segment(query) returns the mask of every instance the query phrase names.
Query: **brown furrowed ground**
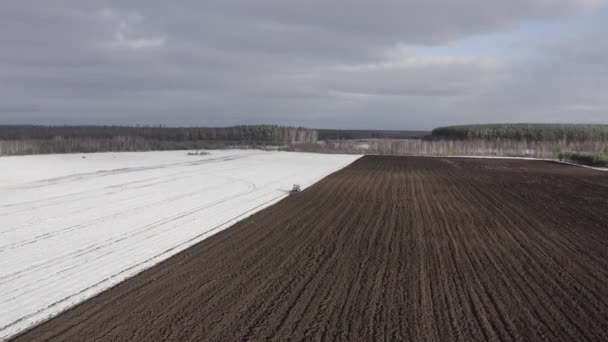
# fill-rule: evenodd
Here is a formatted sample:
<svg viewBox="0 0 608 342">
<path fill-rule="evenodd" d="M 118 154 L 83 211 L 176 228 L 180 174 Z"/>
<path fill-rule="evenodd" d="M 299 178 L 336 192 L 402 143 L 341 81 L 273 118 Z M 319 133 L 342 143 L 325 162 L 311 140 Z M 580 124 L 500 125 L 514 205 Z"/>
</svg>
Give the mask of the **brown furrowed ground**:
<svg viewBox="0 0 608 342">
<path fill-rule="evenodd" d="M 265 210 L 17 337 L 21 341 L 43 340 L 216 341 L 283 339 L 305 340 L 528 341 L 608 341 L 608 173 L 539 161 L 388 157 L 367 156 L 307 189 Z"/>
</svg>

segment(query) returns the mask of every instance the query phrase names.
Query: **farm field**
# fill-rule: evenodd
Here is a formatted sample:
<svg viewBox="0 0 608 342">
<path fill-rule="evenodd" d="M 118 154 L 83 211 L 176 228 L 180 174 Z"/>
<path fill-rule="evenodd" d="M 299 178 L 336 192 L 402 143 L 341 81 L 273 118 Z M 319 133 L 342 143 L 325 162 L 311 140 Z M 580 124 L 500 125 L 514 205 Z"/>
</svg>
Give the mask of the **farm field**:
<svg viewBox="0 0 608 342">
<path fill-rule="evenodd" d="M 0 341 L 83 300 L 88 298 L 210 236 L 285 197 L 294 183 L 305 187 L 356 160 L 358 156 L 337 156 L 275 152 L 230 150 L 212 152 L 208 155 L 187 155 L 186 151 L 164 152 L 81 154 L 8 157 L 0 157 Z"/>
<path fill-rule="evenodd" d="M 366 156 L 299 193 L 271 206 L 19 336 L 16 341 L 51 340 L 210 340 L 214 341 L 284 339 L 347 340 L 488 341 L 595 341 L 608 340 L 608 173 L 543 161 L 449 158 L 382 157 Z"/>
</svg>

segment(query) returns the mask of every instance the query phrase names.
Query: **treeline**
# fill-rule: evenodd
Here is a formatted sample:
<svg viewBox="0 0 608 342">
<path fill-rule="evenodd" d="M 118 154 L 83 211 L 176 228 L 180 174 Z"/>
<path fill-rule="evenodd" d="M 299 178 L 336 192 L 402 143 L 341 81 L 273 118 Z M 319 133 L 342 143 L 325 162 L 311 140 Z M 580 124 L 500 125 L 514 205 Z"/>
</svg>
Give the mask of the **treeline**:
<svg viewBox="0 0 608 342">
<path fill-rule="evenodd" d="M 373 139 L 411 139 L 422 138 L 430 135 L 430 131 L 411 131 L 389 130 L 349 130 L 327 129 L 318 129 L 319 135 L 319 140 L 350 140 Z"/>
<path fill-rule="evenodd" d="M 318 134 L 313 130 L 304 128 L 286 127 L 270 125 L 260 125 L 248 126 L 244 125 L 231 127 L 173 127 L 151 126 L 27 126 L 0 126 L 0 140 L 53 139 L 58 137 L 65 138 L 85 138 L 89 139 L 123 137 L 138 137 L 146 139 L 170 141 L 225 141 L 260 144 L 279 145 L 294 143 L 315 142 Z"/>
<path fill-rule="evenodd" d="M 495 156 L 528 157 L 552 159 L 557 159 L 562 151 L 584 151 L 590 153 L 601 153 L 608 154 L 608 142 L 590 141 L 583 142 L 571 141 L 529 141 L 506 139 L 439 140 L 421 139 L 379 139 L 381 140 L 357 141 L 334 141 L 325 143 L 293 145 L 289 147 L 292 151 L 307 152 L 391 155 L 426 156 Z"/>
<path fill-rule="evenodd" d="M 608 167 L 608 153 L 590 153 L 568 152 L 563 152 L 558 155 L 558 157 L 560 160 L 574 163 L 579 164 L 597 167 Z"/>
<path fill-rule="evenodd" d="M 598 141 L 608 142 L 608 125 L 594 124 L 488 124 L 486 125 L 472 125 L 452 126 L 436 128 L 432 132 L 432 138 L 438 140 L 474 140 L 478 139 L 485 140 L 507 139 L 519 141 L 565 141 L 569 142 Z"/>
<path fill-rule="evenodd" d="M 257 125 L 214 128 L 208 127 L 162 127 L 140 126 L 133 127 L 123 126 L 0 126 L 0 155 L 89 152 L 116 151 L 135 151 L 224 148 L 233 146 L 244 147 L 277 146 L 284 146 L 292 144 L 307 143 L 312 144 L 317 142 L 318 134 L 315 130 L 303 128 L 275 126 L 271 125 Z"/>
</svg>

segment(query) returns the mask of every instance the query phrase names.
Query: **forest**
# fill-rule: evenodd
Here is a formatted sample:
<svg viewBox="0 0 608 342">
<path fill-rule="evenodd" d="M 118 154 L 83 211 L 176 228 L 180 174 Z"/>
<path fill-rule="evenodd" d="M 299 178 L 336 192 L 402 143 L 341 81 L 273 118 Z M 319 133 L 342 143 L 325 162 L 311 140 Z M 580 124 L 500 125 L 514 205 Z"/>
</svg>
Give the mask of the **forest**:
<svg viewBox="0 0 608 342">
<path fill-rule="evenodd" d="M 508 139 L 518 141 L 551 142 L 559 141 L 574 142 L 578 142 L 599 141 L 608 142 L 608 125 L 596 124 L 488 124 L 484 125 L 473 125 L 451 126 L 437 128 L 432 131 L 431 138 L 437 140 L 485 140 Z"/>
<path fill-rule="evenodd" d="M 565 152 L 597 154 L 608 154 L 608 142 L 592 141 L 520 141 L 512 139 L 469 139 L 465 140 L 447 139 L 436 140 L 426 139 L 379 139 L 366 141 L 350 141 L 346 140 L 325 142 L 313 144 L 304 144 L 292 145 L 288 148 L 293 151 L 327 153 L 344 153 L 386 155 L 429 156 L 480 156 L 497 157 L 501 156 L 512 157 L 525 157 L 549 159 L 558 159 L 560 154 Z"/>
<path fill-rule="evenodd" d="M 446 156 L 455 155 L 532 157 L 564 160 L 591 165 L 604 165 L 608 148 L 608 125 L 572 124 L 494 124 L 480 125 L 451 126 L 434 129 L 431 133 L 423 131 L 389 130 L 357 130 L 313 129 L 272 125 L 240 126 L 215 128 L 209 127 L 117 126 L 0 126 L 0 155 L 11 155 L 116 151 L 183 150 L 238 148 L 284 148 L 288 150 L 327 153 L 341 153 Z"/>
<path fill-rule="evenodd" d="M 371 139 L 417 139 L 426 137 L 430 135 L 430 131 L 390 130 L 351 130 L 329 129 L 317 129 L 319 138 L 319 140 L 348 140 Z"/>
<path fill-rule="evenodd" d="M 53 153 L 91 152 L 114 151 L 134 151 L 225 148 L 233 146 L 246 147 L 285 146 L 290 144 L 307 143 L 314 143 L 318 140 L 317 131 L 311 129 L 270 125 L 240 126 L 215 128 L 207 127 L 115 126 L 38 126 L 28 125 L 14 126 L 6 125 L 0 127 L 0 155 L 11 155 Z"/>
</svg>

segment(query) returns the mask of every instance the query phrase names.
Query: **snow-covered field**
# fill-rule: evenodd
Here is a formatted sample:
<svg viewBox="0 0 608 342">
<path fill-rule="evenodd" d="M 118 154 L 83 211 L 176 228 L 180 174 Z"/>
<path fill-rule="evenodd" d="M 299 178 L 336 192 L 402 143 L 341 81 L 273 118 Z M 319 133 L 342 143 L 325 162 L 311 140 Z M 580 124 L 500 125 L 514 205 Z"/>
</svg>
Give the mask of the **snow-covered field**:
<svg viewBox="0 0 608 342">
<path fill-rule="evenodd" d="M 325 176 L 351 163 L 360 156 L 230 150 L 213 152 L 204 156 L 190 156 L 184 151 L 128 153 L 110 153 L 6 157 L 0 158 L 0 341 L 89 297 L 228 227 L 237 221 L 285 197 L 293 184 L 309 186 Z"/>
</svg>

